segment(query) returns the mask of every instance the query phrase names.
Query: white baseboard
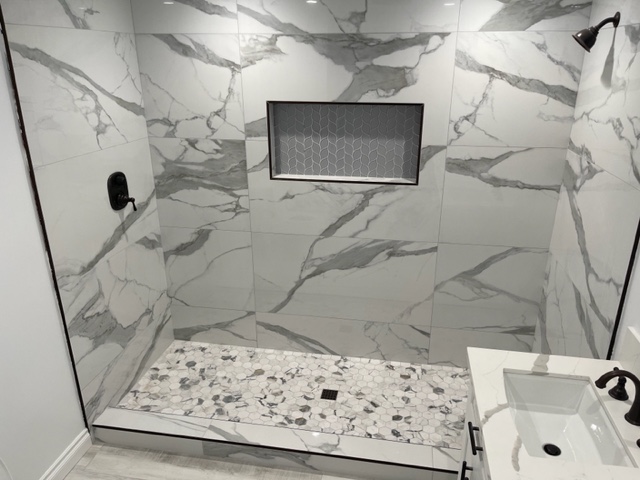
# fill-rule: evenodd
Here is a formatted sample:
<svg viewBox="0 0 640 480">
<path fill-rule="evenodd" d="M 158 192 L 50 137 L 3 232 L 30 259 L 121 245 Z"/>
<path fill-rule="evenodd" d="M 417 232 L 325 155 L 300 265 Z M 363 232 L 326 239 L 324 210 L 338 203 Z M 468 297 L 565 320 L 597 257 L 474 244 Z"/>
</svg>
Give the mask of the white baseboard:
<svg viewBox="0 0 640 480">
<path fill-rule="evenodd" d="M 65 450 L 60 456 L 43 475 L 40 480 L 63 480 L 70 472 L 73 468 L 92 445 L 91 438 L 88 431 L 84 430 Z"/>
</svg>

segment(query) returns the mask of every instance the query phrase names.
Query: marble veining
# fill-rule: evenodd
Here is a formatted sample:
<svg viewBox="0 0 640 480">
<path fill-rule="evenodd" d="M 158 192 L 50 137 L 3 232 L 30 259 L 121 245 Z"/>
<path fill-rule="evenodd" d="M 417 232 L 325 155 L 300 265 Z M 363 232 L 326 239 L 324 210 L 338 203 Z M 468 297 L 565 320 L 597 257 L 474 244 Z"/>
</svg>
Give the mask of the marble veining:
<svg viewBox="0 0 640 480">
<path fill-rule="evenodd" d="M 462 245 L 439 245 L 439 261 L 435 285 L 433 326 L 458 328 L 499 333 L 512 333 L 533 335 L 540 306 L 547 252 L 543 249 Z"/>
<path fill-rule="evenodd" d="M 260 425 L 267 425 L 416 444 L 459 449 L 466 397 L 466 371 L 461 369 L 321 355 L 175 341 L 162 358 L 158 360 L 119 404 L 119 408 L 165 413 Z M 339 391 L 337 401 L 320 399 L 323 389 L 333 389 Z"/>
<path fill-rule="evenodd" d="M 443 200 L 440 242 L 463 244 L 504 245 L 526 247 L 548 248 L 550 240 L 564 168 L 566 149 L 536 148 L 519 149 L 504 147 L 448 147 L 445 180 L 446 187 Z"/>
<path fill-rule="evenodd" d="M 526 0 L 462 0 L 459 29 L 461 31 L 505 31 L 546 30 L 577 30 L 587 28 L 592 0 L 538 0 L 534 1 Z"/>
<path fill-rule="evenodd" d="M 591 385 L 603 373 L 622 366 L 617 362 L 552 355 L 524 353 L 471 348 L 469 352 L 470 372 L 473 388 L 475 416 L 480 419 L 484 450 L 483 462 L 490 472 L 492 480 L 543 478 L 551 480 L 563 480 L 568 478 L 583 479 L 630 480 L 638 477 L 637 467 L 625 467 L 585 462 L 562 461 L 562 457 L 553 460 L 529 455 L 520 438 L 507 398 L 504 376 L 504 369 L 519 371 L 524 374 L 570 376 L 588 379 L 595 394 L 599 397 L 628 453 L 637 465 L 640 461 L 640 453 L 636 445 L 638 428 L 624 421 L 624 414 L 629 410 L 629 404 L 612 399 L 607 393 L 607 389 L 599 390 Z"/>
<path fill-rule="evenodd" d="M 34 162 L 38 165 L 43 165 L 134 141 L 145 137 L 141 87 L 137 63 L 134 38 L 132 34 L 21 26 L 12 25 L 8 29 L 21 99 L 26 112 L 26 126 Z M 103 68 L 109 69 L 111 74 L 105 76 Z"/>
<path fill-rule="evenodd" d="M 334 183 L 271 181 L 269 177 L 268 148 L 266 141 L 252 140 L 247 142 L 247 157 L 252 216 L 252 231 L 264 233 L 311 234 L 324 237 L 339 236 L 381 239 L 438 242 L 445 159 L 445 146 L 426 146 L 421 149 L 419 185 L 410 188 L 392 185 L 375 186 L 339 184 Z"/>
<path fill-rule="evenodd" d="M 154 170 L 161 225 L 166 227 L 209 228 L 228 230 L 249 230 L 249 202 L 245 142 L 236 140 L 150 138 L 151 154 Z"/>
<path fill-rule="evenodd" d="M 349 320 L 334 318 L 276 314 L 257 312 L 257 339 L 260 347 L 294 351 L 338 355 L 424 364 L 429 363 L 430 343 L 430 327 L 378 322 Z"/>
<path fill-rule="evenodd" d="M 129 0 L 5 0 L 2 5 L 6 21 L 10 24 L 39 25 L 53 27 L 62 27 L 89 30 L 102 30 L 118 32 L 133 32 L 133 24 Z"/>
<path fill-rule="evenodd" d="M 246 132 L 248 137 L 265 137 L 267 132 L 265 103 L 269 100 L 289 101 L 402 102 L 424 103 L 430 106 L 425 112 L 423 144 L 446 145 L 446 118 L 448 110 L 455 52 L 455 33 L 430 33 L 373 35 L 318 34 L 274 35 L 241 34 L 242 72 L 244 88 Z M 300 64 L 305 64 L 308 68 L 300 69 Z M 432 75 L 433 70 L 441 73 L 436 76 Z"/>
<path fill-rule="evenodd" d="M 244 124 L 241 101 L 242 94 L 240 74 L 240 63 L 237 35 L 223 34 L 155 34 L 136 36 L 145 103 L 145 111 L 149 135 L 155 137 L 189 138 L 244 139 Z"/>
<path fill-rule="evenodd" d="M 610 331 L 601 320 L 589 301 L 589 297 L 583 296 L 554 256 L 550 255 L 547 270 L 539 329 L 536 333 L 536 351 L 573 356 L 597 358 L 606 358 L 610 341 Z"/>
<path fill-rule="evenodd" d="M 255 312 L 193 307 L 184 306 L 176 304 L 172 306 L 175 339 L 231 345 L 249 346 L 253 347 L 257 346 L 256 317 Z"/>
<path fill-rule="evenodd" d="M 435 244 L 385 240 L 366 240 L 347 238 L 288 235 L 254 234 L 253 239 L 257 311 L 275 313 L 322 316 L 337 318 L 417 325 L 429 325 L 437 248 Z"/>
<path fill-rule="evenodd" d="M 593 51 L 594 55 L 586 57 L 575 114 L 576 119 L 571 136 L 575 151 L 584 155 L 592 162 L 636 188 L 640 188 L 640 138 L 637 125 L 640 120 L 640 90 L 638 86 L 640 78 L 640 24 L 623 26 L 616 29 L 605 29 L 599 37 L 600 48 Z"/>
<path fill-rule="evenodd" d="M 233 33 L 238 34 L 237 12 L 236 0 L 175 0 L 173 4 L 167 5 L 160 1 L 138 0 L 130 0 L 137 33 Z"/>
<path fill-rule="evenodd" d="M 206 307 L 250 311 L 254 311 L 254 287 L 251 233 L 205 229 L 194 229 L 162 227 L 162 238 L 170 296 L 177 305 L 196 307 Z"/>
<path fill-rule="evenodd" d="M 173 338 L 169 299 L 166 293 L 166 281 L 163 274 L 162 255 L 158 235 L 150 234 L 84 273 L 67 279 L 59 285 L 67 319 L 67 327 L 71 340 L 84 402 L 89 416 L 93 417 L 122 396 L 157 357 L 157 353 L 165 349 Z"/>
<path fill-rule="evenodd" d="M 496 33 L 462 32 L 458 34 L 458 41 L 449 143 L 455 145 L 542 147 L 566 148 L 573 118 L 583 53 L 573 45 L 565 32 L 520 32 Z"/>
<path fill-rule="evenodd" d="M 390 2 L 386 0 L 345 0 L 339 1 L 331 0 L 310 4 L 293 0 L 238 0 L 238 8 L 240 33 L 282 33 L 291 34 L 320 33 L 365 33 L 454 31 L 458 22 L 459 1 L 446 3 L 416 0 L 407 0 L 400 2 Z"/>
</svg>

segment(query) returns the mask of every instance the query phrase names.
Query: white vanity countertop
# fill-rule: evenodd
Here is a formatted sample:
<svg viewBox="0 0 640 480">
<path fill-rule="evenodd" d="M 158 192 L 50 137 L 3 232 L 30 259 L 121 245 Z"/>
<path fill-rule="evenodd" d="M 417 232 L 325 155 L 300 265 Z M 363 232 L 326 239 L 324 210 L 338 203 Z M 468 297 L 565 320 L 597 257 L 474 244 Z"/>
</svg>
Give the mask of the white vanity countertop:
<svg viewBox="0 0 640 480">
<path fill-rule="evenodd" d="M 509 369 L 543 373 L 589 377 L 592 382 L 615 367 L 623 368 L 619 362 L 559 356 L 470 348 L 468 352 L 471 378 L 475 395 L 476 407 L 482 430 L 482 445 L 485 450 L 484 464 L 492 480 L 640 480 L 640 468 L 633 468 L 576 463 L 553 458 L 549 459 L 529 456 L 519 437 L 508 403 L 505 387 L 503 369 Z M 626 382 L 631 399 L 625 402 L 617 401 L 608 396 L 608 390 L 615 385 L 616 379 L 612 379 L 606 389 L 601 390 L 594 387 L 604 404 L 614 424 L 636 464 L 640 466 L 640 448 L 635 444 L 640 437 L 640 428 L 627 423 L 624 418 L 630 407 L 635 393 L 632 382 Z"/>
</svg>

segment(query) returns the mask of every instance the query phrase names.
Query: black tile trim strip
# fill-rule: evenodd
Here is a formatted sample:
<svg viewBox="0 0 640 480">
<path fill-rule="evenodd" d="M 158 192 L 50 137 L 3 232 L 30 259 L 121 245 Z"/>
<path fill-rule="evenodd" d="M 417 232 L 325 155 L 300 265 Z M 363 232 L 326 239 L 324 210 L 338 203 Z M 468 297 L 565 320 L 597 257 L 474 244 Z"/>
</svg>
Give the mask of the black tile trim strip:
<svg viewBox="0 0 640 480">
<path fill-rule="evenodd" d="M 252 448 L 259 448 L 290 453 L 333 458 L 377 464 L 423 471 L 440 472 L 445 473 L 456 474 L 459 472 L 449 470 L 430 467 L 422 467 L 403 464 L 379 460 L 374 460 L 357 457 L 352 457 L 341 455 L 334 455 L 326 453 L 314 452 L 254 444 L 202 438 L 184 435 L 154 432 L 129 428 L 99 425 L 94 424 L 94 430 L 101 429 L 132 433 L 144 434 L 165 437 L 200 441 L 215 444 L 231 445 Z"/>
<path fill-rule="evenodd" d="M 622 291 L 615 321 L 611 334 L 610 344 L 606 359 L 611 361 L 617 338 L 618 330 L 619 330 L 626 301 L 626 298 L 632 275 L 634 268 L 635 260 L 637 255 L 638 247 L 640 243 L 640 221 L 639 221 L 630 258 Z"/>
</svg>

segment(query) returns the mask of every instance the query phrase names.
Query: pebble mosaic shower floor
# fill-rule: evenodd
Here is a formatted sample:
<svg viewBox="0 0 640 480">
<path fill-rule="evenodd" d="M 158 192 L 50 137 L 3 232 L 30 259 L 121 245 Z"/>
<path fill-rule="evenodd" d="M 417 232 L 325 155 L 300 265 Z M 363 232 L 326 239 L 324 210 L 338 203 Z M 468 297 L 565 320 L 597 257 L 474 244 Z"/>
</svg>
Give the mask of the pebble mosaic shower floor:
<svg viewBox="0 0 640 480">
<path fill-rule="evenodd" d="M 460 441 L 466 405 L 468 373 L 465 369 L 325 355 L 179 341 L 175 341 L 123 399 L 118 408 L 181 415 L 364 437 L 457 449 L 461 448 Z M 323 391 L 338 391 L 336 400 L 322 399 Z"/>
</svg>

